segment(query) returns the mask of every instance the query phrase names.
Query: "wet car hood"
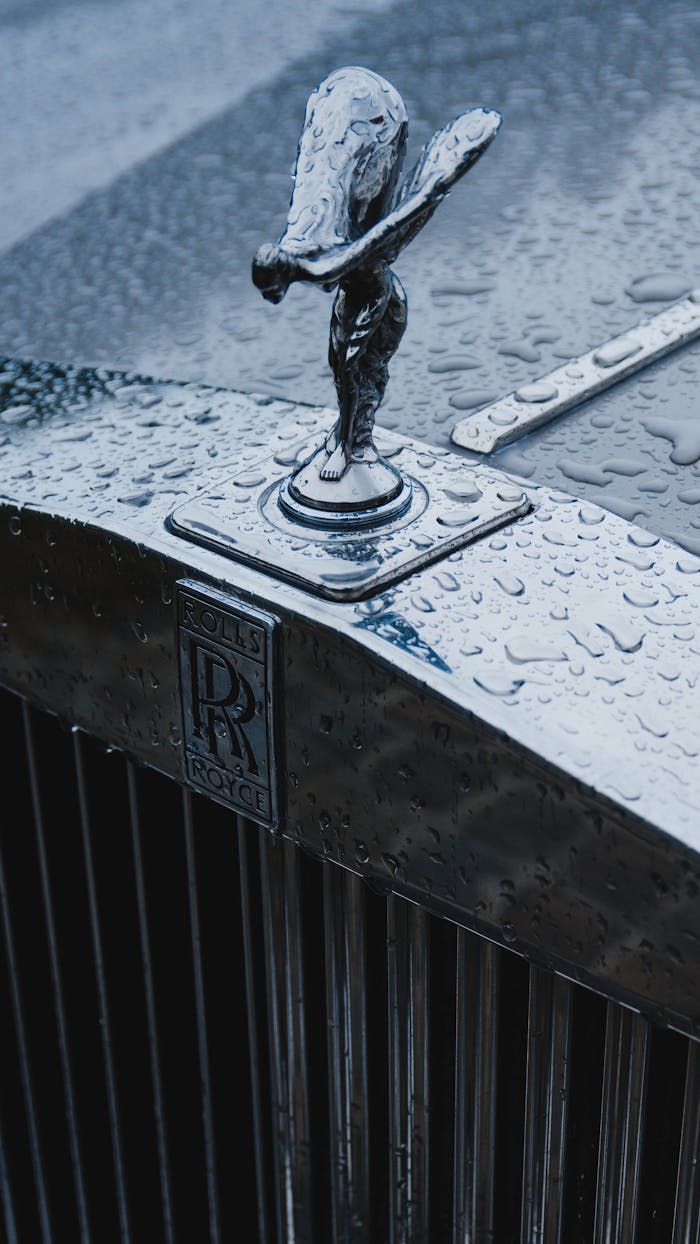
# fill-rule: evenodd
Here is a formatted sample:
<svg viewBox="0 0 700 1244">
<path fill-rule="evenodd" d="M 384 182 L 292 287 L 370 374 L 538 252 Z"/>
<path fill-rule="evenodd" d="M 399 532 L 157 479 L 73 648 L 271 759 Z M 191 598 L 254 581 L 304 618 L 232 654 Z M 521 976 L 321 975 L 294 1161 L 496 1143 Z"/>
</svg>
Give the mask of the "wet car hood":
<svg viewBox="0 0 700 1244">
<path fill-rule="evenodd" d="M 397 83 L 409 106 L 412 145 L 417 149 L 439 125 L 473 101 L 499 108 L 504 127 L 490 153 L 396 266 L 409 294 L 409 329 L 395 361 L 380 423 L 437 445 L 447 445 L 452 425 L 468 411 L 620 332 L 700 283 L 695 222 L 700 131 L 700 13 L 689 3 L 641 4 L 630 10 L 567 3 L 509 4 L 485 11 L 444 0 L 431 6 L 402 2 L 373 15 L 352 12 L 296 61 L 271 52 L 270 77 L 229 108 L 129 170 L 5 254 L 1 261 L 0 341 L 3 353 L 66 360 L 220 384 L 312 402 L 331 403 L 331 383 L 324 356 L 330 300 L 317 289 L 294 288 L 281 315 L 263 303 L 250 281 L 250 258 L 258 242 L 281 231 L 292 182 L 285 171 L 292 164 L 304 101 L 311 85 L 338 63 L 367 62 Z M 496 464 L 541 484 L 565 488 L 700 553 L 700 425 L 695 411 L 700 347 L 692 345 L 494 456 Z"/>
</svg>

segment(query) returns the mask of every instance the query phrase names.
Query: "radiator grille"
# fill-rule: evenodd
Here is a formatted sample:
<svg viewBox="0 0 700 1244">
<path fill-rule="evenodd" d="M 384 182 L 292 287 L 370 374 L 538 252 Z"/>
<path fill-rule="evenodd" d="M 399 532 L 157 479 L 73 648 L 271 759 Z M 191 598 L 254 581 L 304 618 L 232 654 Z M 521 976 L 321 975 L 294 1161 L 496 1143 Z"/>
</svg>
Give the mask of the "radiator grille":
<svg viewBox="0 0 700 1244">
<path fill-rule="evenodd" d="M 698 1240 L 700 1079 L 698 1046 L 397 898 L 373 892 L 357 879 L 162 779 L 2 692 L 6 798 L 0 875 L 4 947 L 2 985 L 4 1052 L 0 1091 L 0 1155 L 5 1231 L 10 1244 L 230 1241 L 432 1244 L 644 1241 L 685 1244 Z"/>
</svg>

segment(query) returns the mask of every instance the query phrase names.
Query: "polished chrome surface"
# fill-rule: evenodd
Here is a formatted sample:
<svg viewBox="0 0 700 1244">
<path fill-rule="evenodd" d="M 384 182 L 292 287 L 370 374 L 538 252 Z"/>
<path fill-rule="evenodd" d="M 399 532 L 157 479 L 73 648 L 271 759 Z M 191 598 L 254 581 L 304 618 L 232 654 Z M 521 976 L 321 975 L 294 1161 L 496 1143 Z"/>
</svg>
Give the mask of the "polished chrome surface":
<svg viewBox="0 0 700 1244">
<path fill-rule="evenodd" d="M 543 377 L 523 385 L 506 397 L 479 408 L 456 423 L 452 431 L 452 443 L 479 454 L 489 454 L 553 420 L 675 350 L 696 339 L 700 334 L 700 288 L 687 297 L 582 355 L 571 359 Z"/>
<path fill-rule="evenodd" d="M 602 990 L 664 1015 L 685 1031 L 695 1032 L 697 914 L 691 891 L 700 876 L 698 861 L 698 632 L 700 561 L 598 507 L 527 484 L 533 512 L 361 603 L 331 603 L 175 535 L 164 526 L 175 501 L 212 490 L 212 461 L 224 481 L 260 461 L 261 420 L 277 427 L 276 454 L 288 456 L 299 446 L 299 420 L 306 435 L 323 427 L 324 412 L 198 386 L 160 383 L 17 362 L 6 366 L 4 470 L 0 540 L 6 582 L 0 680 L 165 774 L 181 776 L 182 749 L 177 690 L 176 582 L 186 578 L 280 616 L 284 674 L 280 714 L 287 810 L 284 833 L 351 868 Z M 135 458 L 149 466 L 149 482 L 136 483 Z M 546 937 L 539 902 L 545 884 L 549 903 Z"/>
<path fill-rule="evenodd" d="M 392 896 L 387 905 L 389 1098 L 389 1244 L 428 1244 L 430 1203 L 429 1192 L 429 1014 L 428 925 L 425 910 Z"/>
<path fill-rule="evenodd" d="M 640 1186 L 644 1112 L 646 1090 L 649 1030 L 649 1023 L 633 1011 L 608 1003 L 607 1014 L 604 1074 L 598 1164 L 594 1244 L 615 1244 L 619 1241 L 636 1240 Z"/>
<path fill-rule="evenodd" d="M 532 507 L 524 488 L 489 468 L 475 468 L 449 453 L 433 452 L 386 432 L 378 439 L 385 457 L 400 463 L 411 488 L 407 511 L 391 517 L 391 505 L 385 506 L 380 527 L 375 509 L 360 512 L 371 522 L 367 529 L 354 520 L 349 528 L 328 529 L 320 522 L 315 529 L 283 515 L 279 499 L 289 485 L 285 470 L 295 452 L 287 448 L 281 453 L 276 432 L 268 439 L 268 453 L 222 485 L 175 508 L 168 521 L 174 533 L 245 562 L 333 601 L 356 601 L 381 592 L 396 582 L 523 517 Z M 296 456 L 304 458 L 304 445 L 297 447 Z"/>
<path fill-rule="evenodd" d="M 528 1030 L 521 1244 L 538 1244 L 541 1240 L 551 1244 L 565 1244 L 563 1224 L 570 1061 L 572 985 L 562 978 L 541 968 L 531 967 Z"/>
<path fill-rule="evenodd" d="M 456 932 L 454 1102 L 452 1244 L 491 1244 L 495 1230 L 496 1136 L 498 1078 L 499 972 L 501 951 L 493 944 L 471 936 L 459 928 Z"/>
<path fill-rule="evenodd" d="M 260 246 L 253 263 L 253 280 L 266 299 L 278 304 L 294 281 L 312 282 L 337 291 L 332 311 L 329 354 L 339 405 L 338 421 L 319 446 L 296 468 L 279 497 L 285 512 L 302 522 L 332 522 L 338 528 L 380 523 L 407 511 L 411 500 L 411 482 L 377 451 L 373 437 L 375 416 L 388 382 L 388 364 L 404 334 L 407 314 L 406 293 L 389 265 L 427 222 L 451 188 L 489 146 L 500 125 L 500 114 L 490 109 L 472 108 L 438 131 L 426 145 L 413 171 L 397 185 L 406 147 L 408 120 L 404 102 L 395 88 L 377 73 L 354 65 L 331 72 L 310 95 L 299 145 L 287 226 L 278 244 Z"/>
<path fill-rule="evenodd" d="M 340 1244 L 359 1244 L 367 1239 L 371 1223 L 370 1184 L 371 1155 L 368 1065 L 367 1001 L 365 887 L 359 877 L 329 864 L 323 871 L 323 891 L 326 964 L 326 1000 L 328 1035 L 328 1064 L 332 1239 Z"/>
</svg>

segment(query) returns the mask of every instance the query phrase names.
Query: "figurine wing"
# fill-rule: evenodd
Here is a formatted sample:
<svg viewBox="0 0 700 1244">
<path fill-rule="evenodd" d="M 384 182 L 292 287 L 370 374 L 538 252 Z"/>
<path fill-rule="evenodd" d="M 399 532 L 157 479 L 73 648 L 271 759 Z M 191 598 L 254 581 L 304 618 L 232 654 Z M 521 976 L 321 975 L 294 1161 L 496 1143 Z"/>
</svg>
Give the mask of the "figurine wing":
<svg viewBox="0 0 700 1244">
<path fill-rule="evenodd" d="M 497 133 L 502 121 L 501 115 L 494 110 L 483 108 L 472 108 L 459 116 L 436 132 L 425 146 L 413 171 L 406 179 L 399 195 L 399 204 L 404 203 L 415 195 L 423 195 L 429 198 L 441 199 L 458 179 L 464 175 L 486 149 Z"/>
<path fill-rule="evenodd" d="M 380 260 L 392 263 L 399 252 L 425 224 L 455 182 L 464 175 L 488 147 L 498 131 L 502 117 L 494 109 L 472 108 L 438 131 L 426 145 L 416 166 L 406 182 L 395 207 L 358 239 L 332 247 L 312 257 L 287 253 L 281 246 L 261 248 L 254 262 L 253 279 L 268 300 L 279 301 L 293 281 L 303 281 L 321 284 L 330 288 L 353 270 Z"/>
<path fill-rule="evenodd" d="M 426 146 L 414 170 L 407 180 L 396 206 L 361 237 L 315 257 L 301 260 L 299 279 L 327 284 L 333 284 L 355 268 L 379 259 L 392 263 L 397 254 L 427 221 L 455 182 L 466 173 L 491 143 L 501 124 L 501 114 L 491 109 L 474 108 L 461 115 L 436 133 Z"/>
</svg>

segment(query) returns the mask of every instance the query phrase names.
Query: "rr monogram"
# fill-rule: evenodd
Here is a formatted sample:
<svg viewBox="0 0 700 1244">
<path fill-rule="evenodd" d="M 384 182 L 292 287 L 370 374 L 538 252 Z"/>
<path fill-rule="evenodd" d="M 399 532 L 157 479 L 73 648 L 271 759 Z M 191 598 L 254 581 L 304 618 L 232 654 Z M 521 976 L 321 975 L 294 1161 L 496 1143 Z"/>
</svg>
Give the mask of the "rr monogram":
<svg viewBox="0 0 700 1244">
<path fill-rule="evenodd" d="M 255 697 L 250 683 L 234 666 L 231 660 L 203 645 L 194 637 L 190 637 L 190 666 L 192 682 L 192 712 L 195 736 L 206 741 L 209 755 L 218 761 L 220 744 L 226 739 L 233 754 L 245 762 L 246 770 L 258 776 L 259 770 L 254 751 L 243 726 L 253 718 L 255 711 Z"/>
<path fill-rule="evenodd" d="M 277 804 L 272 683 L 276 619 L 244 603 L 188 583 L 179 584 L 177 597 L 185 778 L 189 784 L 269 827 L 277 824 Z"/>
</svg>

